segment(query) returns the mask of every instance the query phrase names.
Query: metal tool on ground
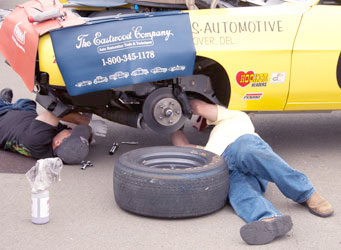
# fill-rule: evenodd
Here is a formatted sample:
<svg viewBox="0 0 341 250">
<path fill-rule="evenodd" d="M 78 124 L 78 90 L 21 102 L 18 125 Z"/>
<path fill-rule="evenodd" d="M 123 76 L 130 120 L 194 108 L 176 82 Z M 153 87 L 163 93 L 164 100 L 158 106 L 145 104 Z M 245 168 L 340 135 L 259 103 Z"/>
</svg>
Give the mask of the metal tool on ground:
<svg viewBox="0 0 341 250">
<path fill-rule="evenodd" d="M 138 145 L 140 143 L 135 141 L 130 142 L 126 141 L 122 141 L 124 142 L 121 142 L 121 144 L 135 145 Z"/>
<path fill-rule="evenodd" d="M 84 170 L 88 167 L 93 167 L 93 163 L 90 161 L 83 161 L 81 162 L 82 166 L 81 169 Z"/>
<path fill-rule="evenodd" d="M 117 142 L 114 142 L 110 150 L 109 151 L 109 155 L 113 155 L 117 149 L 119 145 Z"/>
</svg>

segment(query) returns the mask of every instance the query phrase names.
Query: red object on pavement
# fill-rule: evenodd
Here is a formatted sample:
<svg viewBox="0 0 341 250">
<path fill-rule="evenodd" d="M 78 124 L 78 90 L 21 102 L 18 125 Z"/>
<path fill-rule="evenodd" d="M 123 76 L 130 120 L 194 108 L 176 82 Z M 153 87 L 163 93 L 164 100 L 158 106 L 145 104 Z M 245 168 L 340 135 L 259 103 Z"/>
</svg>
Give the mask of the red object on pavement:
<svg viewBox="0 0 341 250">
<path fill-rule="evenodd" d="M 6 59 L 15 72 L 17 72 L 21 77 L 30 91 L 32 92 L 34 87 L 34 81 L 37 51 L 39 39 L 39 36 L 44 34 L 52 30 L 72 26 L 84 24 L 86 22 L 75 15 L 69 10 L 64 8 L 58 1 L 48 0 L 43 1 L 33 0 L 18 6 L 6 17 L 1 26 L 0 33 L 0 52 Z M 65 13 L 63 19 L 53 19 L 37 23 L 30 23 L 28 17 L 33 16 L 46 11 L 50 11 L 57 8 L 60 9 L 61 13 Z"/>
<path fill-rule="evenodd" d="M 193 127 L 197 128 L 199 131 L 203 131 L 207 126 L 206 119 L 201 116 L 199 116 L 196 121 L 196 122 L 193 123 Z"/>
</svg>

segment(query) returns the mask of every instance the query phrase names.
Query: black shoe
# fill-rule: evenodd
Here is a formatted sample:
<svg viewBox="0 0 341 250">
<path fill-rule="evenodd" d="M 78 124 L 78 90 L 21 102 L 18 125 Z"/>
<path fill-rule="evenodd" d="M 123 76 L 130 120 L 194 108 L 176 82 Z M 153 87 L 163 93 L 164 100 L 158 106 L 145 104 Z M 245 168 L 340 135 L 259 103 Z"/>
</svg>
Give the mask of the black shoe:
<svg viewBox="0 0 341 250">
<path fill-rule="evenodd" d="M 1 90 L 0 93 L 0 99 L 1 99 L 6 102 L 11 103 L 13 98 L 13 91 L 9 88 L 5 88 Z"/>
<path fill-rule="evenodd" d="M 247 244 L 252 245 L 260 245 L 269 243 L 276 238 L 286 234 L 286 233 L 290 231 L 293 225 L 292 222 L 291 217 L 286 215 L 286 216 L 277 217 L 270 221 L 258 221 L 246 224 L 240 230 L 240 234 L 242 238 Z"/>
</svg>

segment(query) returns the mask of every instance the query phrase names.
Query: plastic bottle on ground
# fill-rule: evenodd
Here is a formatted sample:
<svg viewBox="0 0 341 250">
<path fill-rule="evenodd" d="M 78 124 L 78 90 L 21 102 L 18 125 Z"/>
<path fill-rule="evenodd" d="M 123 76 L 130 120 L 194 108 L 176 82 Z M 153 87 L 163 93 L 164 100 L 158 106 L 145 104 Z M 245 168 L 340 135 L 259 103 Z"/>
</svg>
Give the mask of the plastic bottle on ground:
<svg viewBox="0 0 341 250">
<path fill-rule="evenodd" d="M 49 222 L 49 193 L 48 189 L 38 193 L 32 193 L 31 199 L 32 211 L 32 222 L 35 224 L 44 224 L 48 222 Z"/>
</svg>

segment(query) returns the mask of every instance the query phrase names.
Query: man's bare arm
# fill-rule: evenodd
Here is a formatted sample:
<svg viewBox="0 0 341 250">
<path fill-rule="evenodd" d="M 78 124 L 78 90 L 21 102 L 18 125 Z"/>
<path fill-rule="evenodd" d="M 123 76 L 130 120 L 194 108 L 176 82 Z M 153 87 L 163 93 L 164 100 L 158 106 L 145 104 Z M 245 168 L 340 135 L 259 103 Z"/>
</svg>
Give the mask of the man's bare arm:
<svg viewBox="0 0 341 250">
<path fill-rule="evenodd" d="M 72 123 L 79 125 L 80 124 L 89 124 L 90 120 L 90 118 L 84 115 L 77 113 L 71 113 L 60 119 L 63 121 L 69 122 Z"/>
<path fill-rule="evenodd" d="M 208 120 L 213 121 L 213 122 L 217 120 L 218 116 L 218 110 L 217 105 L 213 104 L 210 104 L 197 99 L 189 100 L 192 107 L 193 113 L 193 114 L 202 116 Z"/>
<path fill-rule="evenodd" d="M 89 118 L 85 116 L 78 113 L 71 113 L 61 118 L 56 117 L 55 115 L 50 112 L 46 110 L 41 114 L 36 117 L 36 120 L 40 120 L 40 121 L 44 122 L 53 126 L 57 126 L 60 120 L 76 124 L 89 124 L 90 120 Z"/>
<path fill-rule="evenodd" d="M 214 104 L 210 104 L 197 99 L 189 100 L 192 107 L 193 113 L 195 115 L 199 115 L 211 121 L 216 121 L 217 119 L 218 113 L 218 109 L 216 105 Z M 197 145 L 191 144 L 188 140 L 183 130 L 179 130 L 171 134 L 172 145 L 177 146 L 188 147 L 197 148 L 201 148 L 203 149 L 204 147 Z"/>
<path fill-rule="evenodd" d="M 172 144 L 175 146 L 185 147 L 196 148 L 203 148 L 203 147 L 198 145 L 190 144 L 183 130 L 179 130 L 175 132 L 171 135 Z"/>
</svg>

